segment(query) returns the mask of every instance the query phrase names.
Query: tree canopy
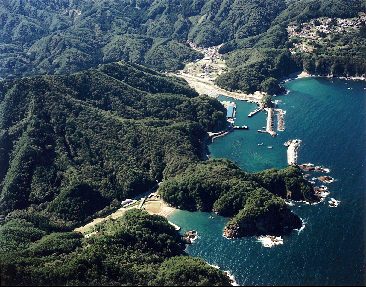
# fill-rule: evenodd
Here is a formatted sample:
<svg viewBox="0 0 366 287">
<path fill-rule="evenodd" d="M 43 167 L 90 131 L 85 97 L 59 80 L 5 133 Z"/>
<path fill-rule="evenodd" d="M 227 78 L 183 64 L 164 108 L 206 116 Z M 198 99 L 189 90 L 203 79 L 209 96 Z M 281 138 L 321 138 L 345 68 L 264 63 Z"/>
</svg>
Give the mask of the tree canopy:
<svg viewBox="0 0 366 287">
<path fill-rule="evenodd" d="M 200 285 L 229 286 L 229 278 L 220 271 L 208 265 L 202 260 L 187 256 L 184 251 L 185 245 L 181 237 L 169 223 L 162 217 L 149 215 L 145 212 L 136 209 L 128 212 L 120 219 L 107 222 L 100 226 L 96 235 L 86 238 L 75 232 L 55 232 L 48 234 L 43 230 L 24 220 L 15 219 L 8 221 L 0 227 L 0 265 L 1 285 L 45 285 L 49 286 L 72 285 L 145 285 L 165 286 L 180 285 Z"/>
</svg>

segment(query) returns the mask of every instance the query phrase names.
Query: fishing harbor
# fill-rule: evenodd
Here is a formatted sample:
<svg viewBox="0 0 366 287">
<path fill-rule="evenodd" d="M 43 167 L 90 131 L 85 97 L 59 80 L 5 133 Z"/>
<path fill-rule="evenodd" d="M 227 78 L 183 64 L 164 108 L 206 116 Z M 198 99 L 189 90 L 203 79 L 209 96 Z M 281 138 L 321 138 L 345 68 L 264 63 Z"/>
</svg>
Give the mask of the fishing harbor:
<svg viewBox="0 0 366 287">
<path fill-rule="evenodd" d="M 292 166 L 298 166 L 304 173 L 304 178 L 313 186 L 315 194 L 320 200 L 322 203 L 330 194 L 328 187 L 324 185 L 334 182 L 334 178 L 330 176 L 310 176 L 310 173 L 330 173 L 330 169 L 328 168 L 310 163 L 299 164 L 299 152 L 302 142 L 300 139 L 295 139 L 291 140 L 287 140 L 283 145 L 286 147 L 286 155 L 287 165 Z M 247 114 L 248 119 L 252 118 L 260 112 L 265 111 L 266 117 L 266 126 L 258 129 L 258 133 L 268 134 L 272 136 L 272 138 L 277 137 L 278 132 L 286 130 L 285 129 L 284 115 L 287 113 L 277 105 L 279 101 L 276 100 L 270 108 L 266 107 L 262 104 Z M 237 123 L 239 119 L 243 120 L 244 118 L 241 109 L 238 109 L 237 102 L 229 100 L 222 100 L 221 102 L 227 110 L 227 120 L 229 124 L 227 130 L 216 133 L 208 133 L 213 142 L 215 139 L 223 137 L 236 130 L 244 129 L 247 130 L 250 128 L 246 125 L 241 125 L 242 121 L 238 125 Z M 339 205 L 340 201 L 328 201 L 329 207 L 336 207 Z M 264 147 L 264 142 L 257 143 L 258 148 Z M 273 150 L 273 145 L 266 145 L 265 147 L 269 150 Z M 272 242 L 267 237 L 267 241 L 260 241 L 264 244 L 263 242 Z"/>
<path fill-rule="evenodd" d="M 210 158 L 226 158 L 233 161 L 244 170 L 251 172 L 258 172 L 270 168 L 282 168 L 288 166 L 286 141 L 297 139 L 302 141 L 298 150 L 297 164 L 302 170 L 306 178 L 313 183 L 316 194 L 324 199 L 314 205 L 301 202 L 289 201 L 290 208 L 303 220 L 303 228 L 286 236 L 281 237 L 284 243 L 265 248 L 257 237 L 228 240 L 221 236 L 227 220 L 213 213 L 189 212 L 178 211 L 171 216 L 170 220 L 181 226 L 184 231 L 195 230 L 199 233 L 199 237 L 194 244 L 188 246 L 187 250 L 189 254 L 203 258 L 210 263 L 231 271 L 240 285 L 272 285 L 281 284 L 288 285 L 301 283 L 336 285 L 345 282 L 353 282 L 358 285 L 364 279 L 357 270 L 362 270 L 363 263 L 360 257 L 348 256 L 363 251 L 363 243 L 358 239 L 363 238 L 364 230 L 363 217 L 358 216 L 364 211 L 364 191 L 363 178 L 356 179 L 352 174 L 362 174 L 365 158 L 361 156 L 366 150 L 364 143 L 366 139 L 361 126 L 357 125 L 360 121 L 350 121 L 357 116 L 363 116 L 360 94 L 364 93 L 364 85 L 338 80 L 333 81 L 309 78 L 287 82 L 290 91 L 288 95 L 278 97 L 282 102 L 275 107 L 285 111 L 285 132 L 277 132 L 277 137 L 272 137 L 268 134 L 259 134 L 256 130 L 265 128 L 268 114 L 264 111 L 258 112 L 252 117 L 248 117 L 259 105 L 220 96 L 219 101 L 236 102 L 236 116 L 234 124 L 238 126 L 247 125 L 250 129 L 245 131 L 235 130 L 220 138 L 215 139 L 209 146 Z M 344 123 L 339 117 L 339 109 L 347 106 L 347 110 L 342 112 L 351 120 Z M 330 176 L 336 180 L 329 183 L 319 182 L 319 176 Z M 302 107 L 318 106 L 319 113 L 310 113 Z M 330 145 L 330 138 L 337 138 L 337 145 Z M 339 264 L 333 259 L 338 257 L 344 264 Z M 305 260 L 303 254 L 314 254 Z M 299 262 L 299 268 L 294 267 L 294 262 Z M 337 200 L 339 204 L 333 204 L 333 199 Z M 295 272 L 284 272 L 289 268 Z M 302 93 L 300 89 L 306 89 L 306 93 Z M 274 119 L 274 124 L 278 124 L 278 119 Z M 309 273 L 314 275 L 309 280 Z M 345 126 L 340 131 L 339 126 Z M 353 147 L 348 150 L 343 147 Z M 266 239 L 269 244 L 271 239 Z"/>
</svg>

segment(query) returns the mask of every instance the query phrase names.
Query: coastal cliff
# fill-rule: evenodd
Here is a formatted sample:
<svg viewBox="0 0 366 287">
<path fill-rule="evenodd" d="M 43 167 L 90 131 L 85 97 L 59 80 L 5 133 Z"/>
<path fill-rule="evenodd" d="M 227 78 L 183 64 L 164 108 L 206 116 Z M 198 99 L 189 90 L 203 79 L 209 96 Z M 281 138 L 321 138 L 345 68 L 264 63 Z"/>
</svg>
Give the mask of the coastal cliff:
<svg viewBox="0 0 366 287">
<path fill-rule="evenodd" d="M 247 236 L 270 235 L 282 235 L 286 234 L 290 232 L 294 229 L 298 229 L 302 227 L 302 222 L 300 218 L 289 210 L 286 206 L 281 208 L 274 208 L 270 210 L 266 211 L 255 216 L 249 216 L 247 210 L 243 210 L 225 226 L 223 233 L 224 237 L 229 238 L 235 238 Z"/>
<path fill-rule="evenodd" d="M 270 169 L 259 172 L 255 174 L 256 181 L 262 186 L 272 193 L 279 196 L 284 199 L 299 201 L 306 201 L 311 203 L 318 202 L 319 198 L 315 195 L 314 190 L 312 186 L 308 181 L 303 179 L 303 173 L 298 166 L 290 166 L 286 168 L 278 170 L 279 169 Z"/>
</svg>

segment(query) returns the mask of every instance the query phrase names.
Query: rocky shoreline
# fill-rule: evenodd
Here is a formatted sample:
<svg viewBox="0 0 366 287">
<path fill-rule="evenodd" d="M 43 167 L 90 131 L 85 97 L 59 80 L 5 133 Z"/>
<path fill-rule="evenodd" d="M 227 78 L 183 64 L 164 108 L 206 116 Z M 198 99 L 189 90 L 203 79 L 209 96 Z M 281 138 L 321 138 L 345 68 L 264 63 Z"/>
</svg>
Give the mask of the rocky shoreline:
<svg viewBox="0 0 366 287">
<path fill-rule="evenodd" d="M 266 212 L 266 213 L 254 218 L 249 218 L 239 222 L 229 224 L 224 228 L 223 235 L 225 238 L 230 239 L 238 238 L 248 236 L 256 236 L 267 235 L 280 236 L 288 234 L 295 229 L 299 229 L 304 225 L 301 219 L 287 208 L 284 208 L 280 210 L 275 210 Z"/>
<path fill-rule="evenodd" d="M 311 78 L 323 78 L 334 79 L 351 80 L 355 80 L 366 81 L 366 75 L 358 76 L 335 76 L 330 74 L 326 75 L 321 75 L 311 74 L 305 71 L 301 71 L 303 72 L 294 73 L 285 78 L 284 77 L 282 82 L 286 82 L 298 79 Z"/>
</svg>

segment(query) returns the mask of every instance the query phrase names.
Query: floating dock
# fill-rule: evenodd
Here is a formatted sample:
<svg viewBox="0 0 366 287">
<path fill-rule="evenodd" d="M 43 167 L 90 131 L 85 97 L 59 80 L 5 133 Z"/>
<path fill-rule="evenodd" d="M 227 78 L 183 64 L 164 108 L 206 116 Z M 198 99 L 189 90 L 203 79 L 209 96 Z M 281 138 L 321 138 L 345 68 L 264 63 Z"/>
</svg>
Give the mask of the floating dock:
<svg viewBox="0 0 366 287">
<path fill-rule="evenodd" d="M 214 139 L 225 136 L 226 135 L 230 133 L 230 130 L 223 130 L 225 131 L 215 132 L 217 133 L 209 132 L 208 133 L 209 138 L 210 136 L 212 143 L 214 140 Z"/>
<path fill-rule="evenodd" d="M 288 147 L 287 150 L 287 159 L 288 165 L 297 165 L 298 157 L 298 150 L 302 141 L 298 139 L 294 139 L 296 140 L 290 140 L 284 144 Z"/>
</svg>

